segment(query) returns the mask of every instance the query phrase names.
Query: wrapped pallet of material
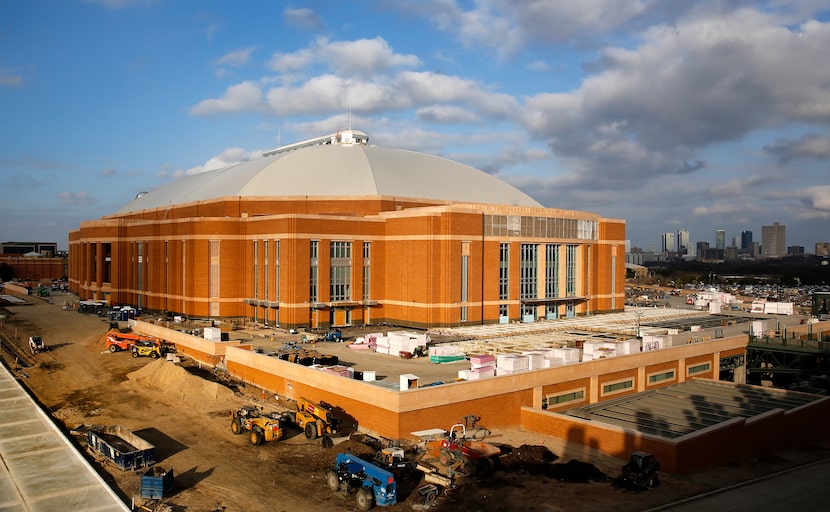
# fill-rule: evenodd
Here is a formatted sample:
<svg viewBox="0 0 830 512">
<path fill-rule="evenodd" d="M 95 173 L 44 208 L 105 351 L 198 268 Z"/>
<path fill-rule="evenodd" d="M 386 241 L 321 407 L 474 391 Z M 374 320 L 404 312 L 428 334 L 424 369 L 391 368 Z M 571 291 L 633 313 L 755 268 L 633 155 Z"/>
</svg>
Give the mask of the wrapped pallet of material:
<svg viewBox="0 0 830 512">
<path fill-rule="evenodd" d="M 471 380 L 470 375 L 472 372 L 472 370 L 459 370 L 457 375 L 459 379 L 464 380 Z"/>
<path fill-rule="evenodd" d="M 564 347 L 562 348 L 557 348 L 552 350 L 552 358 L 558 358 L 563 360 L 565 364 L 572 363 L 580 362 L 581 358 L 581 350 L 573 347 Z"/>
<path fill-rule="evenodd" d="M 669 342 L 666 336 L 652 335 L 647 335 L 643 337 L 642 346 L 642 351 L 644 352 L 657 350 L 665 348 L 669 346 Z"/>
<path fill-rule="evenodd" d="M 583 355 L 595 356 L 595 352 L 599 349 L 605 346 L 605 343 L 601 341 L 585 341 L 582 348 L 583 350 Z"/>
<path fill-rule="evenodd" d="M 616 348 L 606 346 L 602 346 L 595 349 L 593 354 L 594 359 L 601 359 L 614 357 L 617 355 Z"/>
<path fill-rule="evenodd" d="M 529 369 L 529 359 L 527 355 L 511 354 L 500 354 L 497 358 L 497 367 L 512 372 L 521 371 L 525 371 Z"/>
<path fill-rule="evenodd" d="M 363 373 L 363 381 L 375 381 L 376 379 L 376 371 L 372 370 L 371 371 L 367 370 L 365 370 L 361 373 Z"/>
<path fill-rule="evenodd" d="M 617 355 L 627 355 L 640 353 L 641 349 L 640 348 L 641 343 L 639 339 L 629 339 L 617 343 Z"/>
<path fill-rule="evenodd" d="M 471 355 L 469 358 L 471 365 L 472 369 L 485 368 L 494 368 L 496 365 L 496 360 L 495 356 L 491 355 Z"/>
<path fill-rule="evenodd" d="M 468 380 L 477 380 L 489 378 L 494 377 L 496 368 L 494 367 L 485 368 L 471 369 Z"/>
<path fill-rule="evenodd" d="M 528 357 L 528 370 L 535 370 L 545 368 L 544 364 L 545 356 L 544 352 L 540 351 L 526 351 L 522 353 Z"/>
</svg>

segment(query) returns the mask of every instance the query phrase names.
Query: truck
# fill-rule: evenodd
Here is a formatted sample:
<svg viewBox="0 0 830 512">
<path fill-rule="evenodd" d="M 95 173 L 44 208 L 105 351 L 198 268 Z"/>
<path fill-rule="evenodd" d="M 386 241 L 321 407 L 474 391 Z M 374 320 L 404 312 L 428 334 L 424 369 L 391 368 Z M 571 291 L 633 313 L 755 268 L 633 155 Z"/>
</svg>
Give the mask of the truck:
<svg viewBox="0 0 830 512">
<path fill-rule="evenodd" d="M 357 508 L 364 512 L 370 510 L 374 505 L 387 506 L 397 504 L 397 492 L 395 476 L 390 472 L 349 453 L 341 453 L 336 456 L 335 465 L 326 472 L 326 483 L 330 490 L 334 492 L 341 491 L 350 494 L 354 491 Z"/>
<path fill-rule="evenodd" d="M 155 462 L 155 447 L 150 443 L 123 426 L 115 425 L 113 426 L 93 426 L 86 432 L 88 449 L 95 456 L 113 464 L 123 470 L 132 470 L 152 466 Z"/>
</svg>

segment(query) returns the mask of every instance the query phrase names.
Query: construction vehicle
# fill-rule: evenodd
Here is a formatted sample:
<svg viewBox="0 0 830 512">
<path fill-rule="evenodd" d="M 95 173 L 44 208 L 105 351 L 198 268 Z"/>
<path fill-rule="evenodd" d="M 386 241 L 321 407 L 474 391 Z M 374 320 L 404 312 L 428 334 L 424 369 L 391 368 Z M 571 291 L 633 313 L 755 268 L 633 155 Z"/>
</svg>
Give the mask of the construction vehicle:
<svg viewBox="0 0 830 512">
<path fill-rule="evenodd" d="M 34 355 L 40 352 L 48 351 L 48 348 L 43 341 L 41 336 L 30 336 L 28 341 L 30 350 L 32 353 Z"/>
<path fill-rule="evenodd" d="M 328 434 L 337 432 L 337 428 L 341 420 L 333 415 L 333 407 L 325 402 L 315 403 L 305 398 L 301 398 L 297 400 L 297 410 L 294 416 L 294 423 L 304 432 L 307 439 L 313 439 Z"/>
<path fill-rule="evenodd" d="M 343 342 L 344 338 L 340 329 L 336 329 L 327 332 L 324 336 L 325 341 L 330 342 Z"/>
<path fill-rule="evenodd" d="M 460 423 L 452 425 L 450 432 L 444 432 L 441 436 L 437 436 L 425 443 L 426 452 L 425 458 L 437 458 L 442 465 L 453 468 L 460 467 L 461 473 L 469 476 L 481 470 L 490 471 L 495 467 L 495 457 L 501 454 L 500 448 L 484 441 L 468 438 L 465 425 Z"/>
<path fill-rule="evenodd" d="M 393 473 L 397 479 L 401 479 L 405 472 L 415 467 L 415 463 L 406 458 L 404 449 L 397 447 L 387 447 L 377 452 L 372 462 L 376 465 L 384 469 Z"/>
<path fill-rule="evenodd" d="M 130 349 L 134 358 L 148 356 L 154 359 L 161 357 L 163 355 L 162 344 L 160 341 L 147 339 L 137 339 Z"/>
<path fill-rule="evenodd" d="M 236 436 L 247 432 L 251 445 L 259 445 L 265 442 L 275 441 L 281 439 L 283 435 L 282 423 L 284 419 L 281 413 L 274 412 L 263 414 L 255 407 L 251 406 L 245 406 L 240 409 L 229 413 L 231 421 L 231 430 Z"/>
<path fill-rule="evenodd" d="M 106 349 L 113 353 L 121 351 L 131 350 L 134 345 L 139 341 L 146 341 L 152 343 L 159 342 L 154 338 L 132 333 L 123 333 L 116 330 L 110 330 L 106 336 Z"/>
<path fill-rule="evenodd" d="M 395 476 L 390 472 L 369 462 L 348 453 L 341 453 L 336 456 L 335 466 L 326 472 L 326 482 L 329 489 L 335 492 L 343 491 L 349 494 L 356 492 L 356 504 L 358 509 L 365 512 L 371 509 L 374 505 L 383 506 L 394 505 L 397 501 Z"/>
<path fill-rule="evenodd" d="M 615 485 L 624 487 L 634 490 L 643 490 L 655 487 L 659 482 L 658 472 L 660 468 L 660 464 L 653 455 L 645 452 L 636 451 L 631 454 L 629 462 L 622 466 L 621 473 L 618 478 L 614 481 Z"/>
</svg>

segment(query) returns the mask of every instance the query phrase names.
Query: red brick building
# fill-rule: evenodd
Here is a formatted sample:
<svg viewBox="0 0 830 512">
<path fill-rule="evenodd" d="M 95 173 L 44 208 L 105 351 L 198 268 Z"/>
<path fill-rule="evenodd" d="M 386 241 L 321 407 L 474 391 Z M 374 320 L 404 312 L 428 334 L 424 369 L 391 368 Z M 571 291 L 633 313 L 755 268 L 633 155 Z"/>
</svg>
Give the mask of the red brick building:
<svg viewBox="0 0 830 512">
<path fill-rule="evenodd" d="M 527 195 L 495 177 L 459 163 L 427 154 L 369 146 L 367 135 L 353 130 L 268 152 L 262 159 L 187 177 L 143 194 L 114 214 L 82 223 L 79 229 L 69 233 L 70 285 L 82 298 L 102 300 L 193 317 L 244 318 L 286 328 L 389 323 L 423 328 L 565 317 L 623 310 L 625 221 L 585 212 L 546 208 Z"/>
</svg>

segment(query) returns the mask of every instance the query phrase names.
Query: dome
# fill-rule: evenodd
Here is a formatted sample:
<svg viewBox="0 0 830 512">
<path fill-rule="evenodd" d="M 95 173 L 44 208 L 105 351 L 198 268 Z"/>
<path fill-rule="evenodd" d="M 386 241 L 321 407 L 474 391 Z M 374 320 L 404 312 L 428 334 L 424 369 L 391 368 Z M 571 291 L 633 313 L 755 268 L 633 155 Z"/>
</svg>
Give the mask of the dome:
<svg viewBox="0 0 830 512">
<path fill-rule="evenodd" d="M 463 164 L 439 157 L 412 151 L 383 148 L 361 144 L 338 144 L 326 143 L 283 152 L 277 150 L 260 159 L 186 177 L 140 195 L 115 213 L 119 214 L 229 196 L 247 197 L 288 196 L 389 196 L 457 202 L 542 207 L 539 203 L 516 188 L 488 174 Z"/>
</svg>

